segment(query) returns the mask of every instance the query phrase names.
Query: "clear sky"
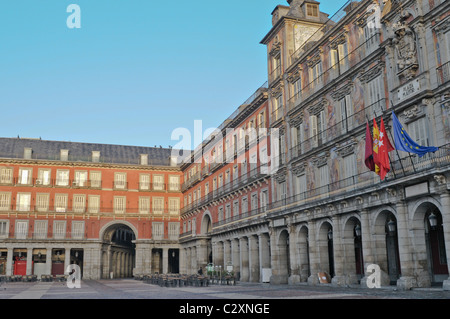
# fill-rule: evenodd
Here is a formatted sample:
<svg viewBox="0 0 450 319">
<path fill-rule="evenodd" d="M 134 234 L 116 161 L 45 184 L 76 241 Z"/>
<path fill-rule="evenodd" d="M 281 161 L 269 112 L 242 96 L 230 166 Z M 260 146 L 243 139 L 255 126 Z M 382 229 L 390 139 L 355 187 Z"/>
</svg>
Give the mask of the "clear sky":
<svg viewBox="0 0 450 319">
<path fill-rule="evenodd" d="M 266 49 L 260 42 L 271 27 L 271 12 L 278 4 L 287 5 L 286 0 L 227 0 L 221 1 L 187 0 L 158 1 L 150 0 L 0 0 L 0 137 L 25 137 L 64 141 L 166 147 L 178 143 L 170 139 L 174 128 L 183 127 L 193 131 L 195 120 L 202 120 L 204 129 L 218 126 L 267 80 Z M 65 11 L 72 2 L 81 8 L 81 29 L 68 29 L 66 22 L 70 14 Z M 323 0 L 320 10 L 331 15 L 343 5 L 345 1 Z"/>
</svg>

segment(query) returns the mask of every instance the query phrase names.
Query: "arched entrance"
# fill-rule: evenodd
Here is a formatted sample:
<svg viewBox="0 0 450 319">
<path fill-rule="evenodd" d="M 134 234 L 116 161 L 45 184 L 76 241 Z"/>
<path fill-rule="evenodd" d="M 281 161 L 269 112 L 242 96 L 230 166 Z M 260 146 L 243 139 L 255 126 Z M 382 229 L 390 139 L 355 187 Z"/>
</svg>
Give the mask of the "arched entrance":
<svg viewBox="0 0 450 319">
<path fill-rule="evenodd" d="M 344 226 L 342 243 L 343 245 L 345 258 L 344 261 L 345 265 L 344 268 L 344 272 L 347 276 L 350 284 L 359 283 L 361 279 L 364 275 L 364 266 L 362 246 L 362 240 L 361 226 L 360 222 L 358 218 L 352 215 L 346 222 Z"/>
<path fill-rule="evenodd" d="M 323 222 L 319 229 L 319 240 L 318 245 L 319 243 L 320 265 L 320 270 L 329 274 L 331 279 L 335 276 L 334 260 L 334 256 L 333 233 L 333 228 L 330 222 Z"/>
<path fill-rule="evenodd" d="M 102 272 L 101 277 L 102 279 L 113 278 L 131 278 L 133 275 L 133 270 L 135 266 L 135 243 L 136 237 L 135 232 L 130 224 L 123 222 L 116 222 L 105 227 L 101 233 L 101 239 L 103 243 L 102 248 L 102 264 L 101 268 Z"/>
<path fill-rule="evenodd" d="M 212 221 L 209 212 L 204 214 L 201 225 L 201 235 L 206 237 L 206 250 L 207 264 L 213 263 L 213 255 L 212 242 L 210 236 L 210 235 L 212 231 Z M 207 265 L 202 265 L 205 266 Z"/>
<path fill-rule="evenodd" d="M 449 275 L 448 268 L 442 216 L 441 212 L 436 205 L 428 201 L 420 204 L 415 211 L 413 222 L 415 246 L 423 248 L 416 252 L 416 259 L 423 261 L 419 264 L 423 265 L 422 272 L 426 274 L 427 279 L 420 278 L 422 286 L 437 285 L 442 285 L 442 282 L 447 279 Z"/>
<path fill-rule="evenodd" d="M 297 237 L 297 244 L 299 264 L 300 281 L 305 283 L 311 274 L 310 269 L 309 246 L 309 240 L 308 229 L 306 226 L 302 226 L 299 231 Z"/>
</svg>

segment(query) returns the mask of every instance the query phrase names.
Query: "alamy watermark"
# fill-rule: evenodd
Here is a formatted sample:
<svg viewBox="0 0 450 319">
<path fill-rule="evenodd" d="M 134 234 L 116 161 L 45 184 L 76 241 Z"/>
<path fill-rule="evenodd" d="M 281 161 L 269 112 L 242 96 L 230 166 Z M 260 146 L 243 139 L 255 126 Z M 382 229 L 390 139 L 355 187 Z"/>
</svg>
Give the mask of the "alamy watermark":
<svg viewBox="0 0 450 319">
<path fill-rule="evenodd" d="M 69 275 L 66 281 L 66 284 L 69 289 L 72 289 L 77 288 L 77 289 L 81 288 L 81 267 L 75 264 L 70 264 L 72 265 L 68 265 L 66 269 L 66 273 L 69 274 Z"/>
</svg>

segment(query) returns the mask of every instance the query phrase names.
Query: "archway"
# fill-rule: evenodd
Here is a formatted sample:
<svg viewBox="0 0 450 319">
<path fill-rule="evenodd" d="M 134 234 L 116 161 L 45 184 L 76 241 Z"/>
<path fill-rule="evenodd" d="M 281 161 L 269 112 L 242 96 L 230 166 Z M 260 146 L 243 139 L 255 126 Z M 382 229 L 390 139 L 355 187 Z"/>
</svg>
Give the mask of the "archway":
<svg viewBox="0 0 450 319">
<path fill-rule="evenodd" d="M 206 238 L 206 259 L 207 257 L 206 263 L 209 264 L 213 263 L 213 254 L 212 243 L 210 235 L 212 231 L 212 219 L 210 214 L 207 210 L 204 215 L 202 219 L 201 226 L 201 236 L 205 236 Z M 207 266 L 205 265 L 199 265 L 205 267 Z"/>
<path fill-rule="evenodd" d="M 330 222 L 323 222 L 320 226 L 318 235 L 318 239 L 320 262 L 320 270 L 326 272 L 330 275 L 330 279 L 334 277 L 335 273 L 334 262 L 334 256 L 333 233 L 333 228 Z"/>
<path fill-rule="evenodd" d="M 448 270 L 447 257 L 445 243 L 442 215 L 438 207 L 434 204 L 428 201 L 420 204 L 415 212 L 413 220 L 415 245 L 420 248 L 416 253 L 416 259 L 423 261 L 420 265 L 426 265 L 417 272 L 426 274 L 426 278 L 421 277 L 419 280 L 421 285 L 425 286 L 434 285 L 442 285 L 442 282 L 447 279 L 449 274 Z"/>
<path fill-rule="evenodd" d="M 299 231 L 297 235 L 297 247 L 299 267 L 300 282 L 306 282 L 311 274 L 310 268 L 309 247 L 309 239 L 308 230 L 307 226 L 302 226 Z"/>
<path fill-rule="evenodd" d="M 375 245 L 377 247 L 376 254 L 376 262 L 383 271 L 387 272 L 389 279 L 389 285 L 396 285 L 397 280 L 401 277 L 401 267 L 399 255 L 399 251 L 397 229 L 397 220 L 393 212 L 387 210 L 383 210 L 378 215 L 374 224 L 374 237 L 376 242 Z"/>
<path fill-rule="evenodd" d="M 101 278 L 129 278 L 133 276 L 133 270 L 135 266 L 135 261 L 136 249 L 135 245 L 136 235 L 136 231 L 131 224 L 124 222 L 115 222 L 104 227 L 100 233 L 103 244 L 102 247 L 102 273 Z"/>
<path fill-rule="evenodd" d="M 278 238 L 278 242 L 277 249 L 279 265 L 279 277 L 281 281 L 280 283 L 287 283 L 287 280 L 291 274 L 290 259 L 290 251 L 289 247 L 290 243 L 288 230 L 284 229 L 286 230 L 282 230 Z"/>
<path fill-rule="evenodd" d="M 346 222 L 343 229 L 343 236 L 342 241 L 344 253 L 344 272 L 348 279 L 350 284 L 359 283 L 361 279 L 364 275 L 364 266 L 362 246 L 362 241 L 361 224 L 358 218 L 352 215 Z"/>
</svg>

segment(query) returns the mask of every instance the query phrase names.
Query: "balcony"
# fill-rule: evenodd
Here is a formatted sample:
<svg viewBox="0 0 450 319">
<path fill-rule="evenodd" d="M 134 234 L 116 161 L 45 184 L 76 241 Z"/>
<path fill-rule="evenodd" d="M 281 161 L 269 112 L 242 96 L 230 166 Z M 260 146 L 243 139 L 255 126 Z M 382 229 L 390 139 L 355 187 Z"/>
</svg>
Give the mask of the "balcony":
<svg viewBox="0 0 450 319">
<path fill-rule="evenodd" d="M 379 188 L 380 184 L 380 178 L 374 172 L 366 171 L 366 172 L 347 178 L 332 182 L 325 186 L 317 187 L 287 198 L 270 203 L 267 208 L 271 211 L 271 214 L 283 214 L 287 209 L 292 208 L 298 210 L 309 205 L 314 205 L 317 201 L 332 200 L 335 198 L 349 195 L 367 191 L 374 187 Z M 391 170 L 386 177 L 386 182 L 394 182 L 399 178 L 437 169 L 442 169 L 450 166 L 450 144 L 447 144 L 434 153 L 429 153 L 425 156 L 421 158 L 416 156 L 406 157 L 392 161 Z"/>
<path fill-rule="evenodd" d="M 381 99 L 375 103 L 374 103 L 348 117 L 344 120 L 336 122 L 335 118 L 332 123 L 327 123 L 327 129 L 323 131 L 318 128 L 318 134 L 305 139 L 292 147 L 290 150 L 290 159 L 293 160 L 305 154 L 314 149 L 348 135 L 352 130 L 361 129 L 367 122 L 367 118 L 373 118 L 373 114 L 381 114 L 386 107 L 387 99 Z"/>
</svg>

